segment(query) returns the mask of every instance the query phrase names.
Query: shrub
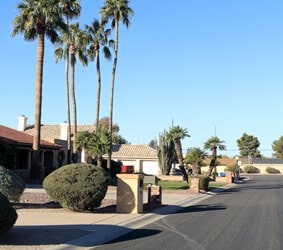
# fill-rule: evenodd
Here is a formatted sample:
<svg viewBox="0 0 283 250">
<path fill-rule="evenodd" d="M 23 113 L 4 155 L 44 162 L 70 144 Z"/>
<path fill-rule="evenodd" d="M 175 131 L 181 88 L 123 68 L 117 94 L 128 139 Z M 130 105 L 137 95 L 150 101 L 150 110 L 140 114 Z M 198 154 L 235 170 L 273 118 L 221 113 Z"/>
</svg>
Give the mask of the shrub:
<svg viewBox="0 0 283 250">
<path fill-rule="evenodd" d="M 244 166 L 243 171 L 246 173 L 260 173 L 260 170 L 254 166 L 252 165 L 246 165 L 248 166 Z"/>
<path fill-rule="evenodd" d="M 203 190 L 208 191 L 209 181 L 210 180 L 209 176 L 199 176 L 200 182 L 200 189 Z"/>
<path fill-rule="evenodd" d="M 0 231 L 0 235 L 3 234 L 7 233 L 13 226 L 15 223 L 18 217 L 18 216 L 15 209 L 12 207 L 8 199 L 0 192 Z"/>
<path fill-rule="evenodd" d="M 8 198 L 8 200 L 14 201 L 18 201 L 23 192 L 25 188 L 25 183 L 23 179 L 18 176 L 15 172 L 4 167 L 0 166 L 0 192 Z"/>
<path fill-rule="evenodd" d="M 266 167 L 265 171 L 270 174 L 280 174 L 281 173 L 280 170 L 276 169 L 273 167 Z"/>
<path fill-rule="evenodd" d="M 231 164 L 225 167 L 227 168 L 224 169 L 225 173 L 226 171 L 230 171 L 234 173 L 240 172 L 239 171 L 239 166 L 235 164 Z"/>
<path fill-rule="evenodd" d="M 84 210 L 91 209 L 99 205 L 104 198 L 106 194 L 108 185 L 108 176 L 106 172 L 101 168 L 91 164 L 78 163 L 74 164 L 66 165 L 56 170 L 50 174 L 45 178 L 43 182 L 43 186 L 49 196 L 59 203 L 62 207 L 67 208 L 74 211 L 80 211 Z"/>
</svg>

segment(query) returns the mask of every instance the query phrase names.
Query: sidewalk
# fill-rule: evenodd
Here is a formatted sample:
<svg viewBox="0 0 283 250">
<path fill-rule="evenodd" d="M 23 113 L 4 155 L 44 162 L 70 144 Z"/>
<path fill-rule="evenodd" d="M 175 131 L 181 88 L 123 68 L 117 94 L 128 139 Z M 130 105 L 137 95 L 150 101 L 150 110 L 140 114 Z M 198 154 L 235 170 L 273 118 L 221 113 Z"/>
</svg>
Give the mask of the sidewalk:
<svg viewBox="0 0 283 250">
<path fill-rule="evenodd" d="M 147 213 L 135 214 L 88 212 L 84 213 L 74 212 L 62 209 L 22 209 L 17 210 L 18 218 L 15 225 L 7 235 L 0 236 L 0 249 L 19 249 L 23 250 L 28 249 L 51 249 L 55 250 L 64 249 L 88 249 L 102 244 L 108 241 L 123 235 L 135 229 L 142 227 L 170 214 L 176 212 L 184 207 L 194 204 L 209 197 L 211 194 L 193 194 L 186 190 L 181 192 L 167 191 L 162 191 L 162 207 Z M 116 188 L 110 188 L 107 192 L 105 199 L 116 199 Z M 39 188 L 30 188 L 25 190 L 25 192 L 46 192 Z M 144 204 L 147 203 L 147 192 L 145 191 L 143 195 Z"/>
</svg>

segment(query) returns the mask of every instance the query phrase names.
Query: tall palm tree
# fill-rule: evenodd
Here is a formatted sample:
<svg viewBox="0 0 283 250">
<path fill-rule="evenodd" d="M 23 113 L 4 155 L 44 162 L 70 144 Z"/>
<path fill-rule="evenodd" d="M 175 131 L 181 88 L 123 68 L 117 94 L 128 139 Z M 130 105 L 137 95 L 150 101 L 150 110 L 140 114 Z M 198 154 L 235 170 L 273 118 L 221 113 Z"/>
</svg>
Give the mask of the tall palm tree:
<svg viewBox="0 0 283 250">
<path fill-rule="evenodd" d="M 71 163 L 70 162 L 71 156 L 70 158 L 71 150 L 71 127 L 70 102 L 69 73 L 69 36 L 68 31 L 64 32 L 57 42 L 56 44 L 57 48 L 55 50 L 55 61 L 56 63 L 63 58 L 65 59 L 65 78 L 66 98 L 66 103 L 67 123 L 67 164 Z"/>
<path fill-rule="evenodd" d="M 226 148 L 225 144 L 224 146 L 225 141 L 220 140 L 218 137 L 214 136 L 211 136 L 204 144 L 204 149 L 213 151 L 212 152 L 212 158 L 209 170 L 208 176 L 210 176 L 214 168 L 214 172 L 218 172 L 216 171 L 217 155 L 217 149 L 221 150 L 225 150 Z"/>
<path fill-rule="evenodd" d="M 75 68 L 76 60 L 77 56 L 78 58 L 84 67 L 88 64 L 88 59 L 86 54 L 87 39 L 86 35 L 79 27 L 79 23 L 75 23 L 75 24 L 70 25 L 69 34 L 70 32 L 70 61 L 71 79 L 71 83 L 70 87 L 71 91 L 72 106 L 73 114 L 73 124 L 74 128 L 73 133 L 73 142 L 74 146 L 76 142 L 77 132 L 77 110 L 76 106 L 75 85 Z M 77 162 L 77 156 L 75 147 L 74 148 L 73 161 Z"/>
<path fill-rule="evenodd" d="M 119 30 L 119 24 L 121 21 L 128 28 L 130 25 L 130 17 L 134 15 L 133 11 L 128 5 L 130 0 L 105 0 L 104 5 L 101 9 L 100 13 L 102 20 L 102 25 L 106 24 L 109 21 L 111 21 L 111 27 L 115 30 L 114 53 L 114 57 L 112 73 L 111 91 L 110 96 L 110 105 L 109 126 L 109 130 L 111 136 L 112 134 L 113 112 L 113 104 L 114 94 L 115 78 L 117 65 L 118 53 Z M 108 154 L 108 158 L 107 165 L 108 169 L 110 169 L 111 159 L 112 140 L 110 138 L 110 150 Z"/>
<path fill-rule="evenodd" d="M 35 112 L 34 121 L 34 127 L 33 146 L 31 178 L 39 178 L 42 170 L 40 150 L 41 124 L 42 96 L 43 74 L 44 53 L 45 45 L 45 36 L 54 44 L 58 38 L 58 29 L 65 29 L 65 24 L 62 19 L 62 12 L 59 6 L 59 0 L 22 0 L 22 3 L 18 4 L 17 7 L 19 14 L 13 21 L 13 28 L 12 35 L 13 37 L 20 33 L 24 35 L 24 40 L 29 41 L 33 41 L 37 39 L 36 80 Z"/>
<path fill-rule="evenodd" d="M 182 147 L 181 140 L 185 138 L 186 137 L 190 137 L 190 135 L 188 133 L 187 129 L 183 129 L 182 127 L 178 126 L 173 126 L 169 131 L 169 132 L 167 135 L 167 140 L 170 141 L 170 140 L 174 141 L 176 150 L 177 157 L 178 159 L 179 167 L 183 174 L 184 180 L 186 180 L 188 183 L 188 176 L 185 170 L 184 164 L 184 160 L 182 152 Z"/>
<path fill-rule="evenodd" d="M 62 8 L 63 14 L 65 18 L 65 22 L 67 26 L 67 30 L 64 35 L 63 33 L 63 38 L 61 42 L 66 44 L 65 49 L 60 48 L 55 51 L 56 57 L 56 61 L 57 61 L 63 57 L 64 57 L 65 61 L 65 75 L 66 97 L 66 102 L 67 122 L 68 126 L 67 139 L 67 152 L 68 150 L 67 159 L 67 163 L 71 163 L 71 124 L 70 105 L 70 101 L 69 80 L 69 59 L 70 61 L 69 54 L 70 45 L 69 32 L 69 21 L 74 18 L 80 16 L 81 8 L 80 4 L 78 0 L 61 0 L 60 3 L 60 7 Z"/>
<path fill-rule="evenodd" d="M 105 58 L 110 60 L 111 58 L 111 52 L 109 48 L 113 44 L 113 40 L 108 40 L 108 35 L 109 37 L 111 31 L 110 29 L 104 30 L 104 26 L 97 20 L 94 20 L 90 26 L 87 25 L 85 26 L 87 35 L 88 35 L 88 39 L 90 44 L 88 51 L 89 58 L 92 62 L 96 57 L 96 62 L 97 84 L 97 88 L 96 109 L 96 120 L 95 125 L 97 129 L 99 125 L 100 102 L 101 86 L 101 81 L 100 60 L 100 46 L 103 46 L 102 50 Z"/>
</svg>

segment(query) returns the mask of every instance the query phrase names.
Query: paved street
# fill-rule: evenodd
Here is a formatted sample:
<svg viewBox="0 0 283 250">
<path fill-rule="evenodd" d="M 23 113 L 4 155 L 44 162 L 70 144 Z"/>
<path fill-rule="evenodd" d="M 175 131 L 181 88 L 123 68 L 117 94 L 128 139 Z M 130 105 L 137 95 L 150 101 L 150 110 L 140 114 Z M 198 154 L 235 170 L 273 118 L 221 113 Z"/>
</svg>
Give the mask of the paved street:
<svg viewBox="0 0 283 250">
<path fill-rule="evenodd" d="M 261 250 L 278 250 L 283 249 L 283 175 L 251 175 L 249 180 L 242 184 L 239 184 L 225 191 L 221 192 L 182 210 L 175 214 L 169 215 L 142 228 L 138 229 L 111 242 L 98 247 L 98 249 L 184 249 L 216 250 L 227 249 L 231 250 L 236 249 Z"/>
</svg>

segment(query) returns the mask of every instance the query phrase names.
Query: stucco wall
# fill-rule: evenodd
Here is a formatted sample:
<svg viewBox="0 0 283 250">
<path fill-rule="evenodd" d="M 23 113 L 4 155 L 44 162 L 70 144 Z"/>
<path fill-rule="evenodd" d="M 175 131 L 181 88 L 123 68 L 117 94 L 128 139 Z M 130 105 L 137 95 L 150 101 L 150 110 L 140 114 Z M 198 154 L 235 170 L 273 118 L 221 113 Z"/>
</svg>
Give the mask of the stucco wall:
<svg viewBox="0 0 283 250">
<path fill-rule="evenodd" d="M 283 165 L 281 164 L 244 164 L 246 165 L 242 165 L 241 168 L 242 169 L 245 167 L 243 166 L 252 165 L 259 169 L 261 174 L 266 174 L 268 173 L 264 170 L 268 167 L 271 167 L 277 169 L 281 172 L 282 175 L 283 173 Z"/>
</svg>

